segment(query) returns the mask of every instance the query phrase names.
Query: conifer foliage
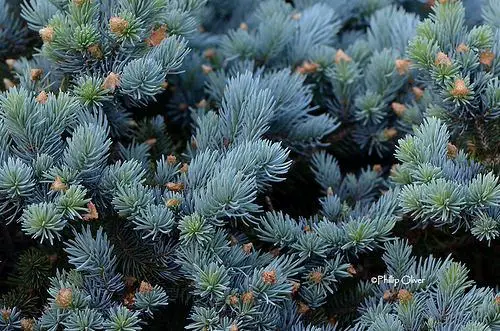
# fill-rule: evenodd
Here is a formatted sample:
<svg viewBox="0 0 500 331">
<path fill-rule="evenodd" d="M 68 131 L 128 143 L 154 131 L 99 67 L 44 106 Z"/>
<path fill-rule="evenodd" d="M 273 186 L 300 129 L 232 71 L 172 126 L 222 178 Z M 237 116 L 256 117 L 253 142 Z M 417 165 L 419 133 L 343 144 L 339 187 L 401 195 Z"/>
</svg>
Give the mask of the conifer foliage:
<svg viewBox="0 0 500 331">
<path fill-rule="evenodd" d="M 295 331 L 338 330 L 500 330 L 499 271 L 485 275 L 480 264 L 462 251 L 477 250 L 492 257 L 488 265 L 500 266 L 495 250 L 500 249 L 500 123 L 500 0 L 469 1 L 333 0 L 23 0 L 21 4 L 0 0 L 0 58 L 10 73 L 0 97 L 0 330 L 291 330 Z"/>
</svg>

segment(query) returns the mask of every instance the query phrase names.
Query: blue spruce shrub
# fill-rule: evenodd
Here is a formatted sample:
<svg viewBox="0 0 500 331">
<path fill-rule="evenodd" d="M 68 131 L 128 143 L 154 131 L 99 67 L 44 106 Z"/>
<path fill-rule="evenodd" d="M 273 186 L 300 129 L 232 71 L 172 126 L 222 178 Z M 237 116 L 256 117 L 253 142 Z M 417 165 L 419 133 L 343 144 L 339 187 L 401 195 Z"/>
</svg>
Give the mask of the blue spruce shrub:
<svg viewBox="0 0 500 331">
<path fill-rule="evenodd" d="M 199 330 L 500 330 L 500 303 L 496 281 L 482 285 L 450 244 L 442 258 L 433 253 L 433 235 L 440 232 L 466 240 L 465 248 L 489 246 L 490 253 L 497 248 L 500 229 L 497 135 L 499 0 L 482 2 L 482 25 L 467 27 L 466 20 L 475 15 L 459 1 L 437 1 L 427 19 L 407 11 L 408 1 L 160 0 L 25 0 L 20 9 L 29 29 L 39 34 L 41 47 L 31 56 L 7 62 L 17 77 L 0 96 L 0 200 L 2 264 L 11 277 L 1 280 L 0 323 L 1 330 L 135 330 L 159 328 Z M 26 41 L 24 25 L 15 23 L 0 31 L 0 36 L 19 36 L 0 46 L 0 53 Z M 1 0 L 0 22 L 17 21 Z M 416 258 L 406 238 L 428 257 Z M 379 282 L 379 278 L 409 279 L 414 282 Z M 420 238 L 411 237 L 415 230 L 425 234 Z"/>
</svg>

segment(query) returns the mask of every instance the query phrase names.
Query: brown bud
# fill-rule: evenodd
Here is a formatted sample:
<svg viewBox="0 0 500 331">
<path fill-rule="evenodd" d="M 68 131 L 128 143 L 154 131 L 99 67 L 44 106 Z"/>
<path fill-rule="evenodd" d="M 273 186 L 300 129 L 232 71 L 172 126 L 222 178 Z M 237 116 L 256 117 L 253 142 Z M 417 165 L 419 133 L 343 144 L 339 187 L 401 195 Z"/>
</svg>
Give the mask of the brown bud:
<svg viewBox="0 0 500 331">
<path fill-rule="evenodd" d="M 350 275 L 355 276 L 357 273 L 357 271 L 355 267 L 351 264 L 347 269 L 347 271 Z"/>
<path fill-rule="evenodd" d="M 486 51 L 481 52 L 480 57 L 480 63 L 488 67 L 491 67 L 495 58 L 495 54 L 491 51 L 490 50 L 486 50 Z"/>
<path fill-rule="evenodd" d="M 395 138 L 397 136 L 398 132 L 395 128 L 386 128 L 388 129 L 384 129 L 383 134 L 384 138 L 389 140 Z"/>
<path fill-rule="evenodd" d="M 124 276 L 124 280 L 125 286 L 131 288 L 129 287 L 134 287 L 134 285 L 137 280 L 138 279 L 132 276 L 126 276 L 125 278 Z"/>
<path fill-rule="evenodd" d="M 498 296 L 496 296 L 495 299 L 495 304 L 500 305 L 500 295 Z"/>
<path fill-rule="evenodd" d="M 248 25 L 246 23 L 242 22 L 239 26 L 240 29 L 246 31 L 248 30 Z"/>
<path fill-rule="evenodd" d="M 48 99 L 48 95 L 45 91 L 41 91 L 35 99 L 38 103 L 43 104 L 45 104 L 46 103 Z"/>
<path fill-rule="evenodd" d="M 83 215 L 83 220 L 87 221 L 96 220 L 98 219 L 99 215 L 96 207 L 94 203 L 90 202 L 87 205 L 88 211 L 89 212 Z"/>
<path fill-rule="evenodd" d="M 61 308 L 65 309 L 69 307 L 71 307 L 70 306 L 72 302 L 72 289 L 70 288 L 63 288 L 61 289 L 60 289 L 56 297 L 55 301 L 57 305 Z"/>
<path fill-rule="evenodd" d="M 49 43 L 53 41 L 55 33 L 53 28 L 50 25 L 39 30 L 39 34 L 41 38 L 44 43 Z"/>
<path fill-rule="evenodd" d="M 253 292 L 249 291 L 242 294 L 241 298 L 243 303 L 245 304 L 249 304 L 253 303 L 254 297 L 254 296 Z"/>
<path fill-rule="evenodd" d="M 318 271 L 314 271 L 309 274 L 309 279 L 315 283 L 318 284 L 322 281 L 324 274 Z"/>
<path fill-rule="evenodd" d="M 450 143 L 448 143 L 447 148 L 447 154 L 448 158 L 453 159 L 457 157 L 458 153 L 458 148 L 454 145 Z"/>
<path fill-rule="evenodd" d="M 320 66 L 316 63 L 311 62 L 307 61 L 303 63 L 304 71 L 305 69 L 306 73 L 312 73 L 316 72 L 319 67 Z"/>
<path fill-rule="evenodd" d="M 189 165 L 187 163 L 183 163 L 182 167 L 180 168 L 180 172 L 185 173 L 187 173 L 189 168 Z"/>
<path fill-rule="evenodd" d="M 459 53 L 465 53 L 469 51 L 470 49 L 466 44 L 462 43 L 457 46 L 456 51 Z"/>
<path fill-rule="evenodd" d="M 123 299 L 123 301 L 124 305 L 130 308 L 131 307 L 135 304 L 135 293 L 133 292 L 128 292 L 130 293 L 126 293 Z"/>
<path fill-rule="evenodd" d="M 41 78 L 43 74 L 43 70 L 39 68 L 33 68 L 35 69 L 31 69 L 30 73 L 30 77 L 32 81 L 37 81 Z"/>
<path fill-rule="evenodd" d="M 319 66 L 317 63 L 306 61 L 304 61 L 302 65 L 297 67 L 296 72 L 300 73 L 301 74 L 309 74 L 314 73 L 318 70 Z"/>
<path fill-rule="evenodd" d="M 334 194 L 332 187 L 328 187 L 327 190 L 327 196 L 333 196 Z"/>
<path fill-rule="evenodd" d="M 154 29 L 151 33 L 149 37 L 146 41 L 148 45 L 152 47 L 160 45 L 163 40 L 167 38 L 168 34 L 167 33 L 167 29 L 166 25 L 163 25 L 157 29 Z"/>
<path fill-rule="evenodd" d="M 120 75 L 116 73 L 112 72 L 110 72 L 103 82 L 103 88 L 112 91 L 110 92 L 114 92 L 116 88 L 120 85 Z"/>
<path fill-rule="evenodd" d="M 110 29 L 111 32 L 119 36 L 123 35 L 123 34 L 130 24 L 124 19 L 123 18 L 114 16 L 115 17 L 111 17 L 109 21 Z"/>
<path fill-rule="evenodd" d="M 168 155 L 167 158 L 167 163 L 171 165 L 175 165 L 177 162 L 177 160 L 175 156 L 173 155 Z"/>
<path fill-rule="evenodd" d="M 250 243 L 243 244 L 242 247 L 243 251 L 248 254 L 252 253 L 253 245 L 250 241 Z"/>
<path fill-rule="evenodd" d="M 298 66 L 296 67 L 295 72 L 302 75 L 306 74 L 305 70 L 301 64 L 300 66 Z"/>
<path fill-rule="evenodd" d="M 389 302 L 390 302 L 394 301 L 397 297 L 397 293 L 392 290 L 385 290 L 383 294 L 383 300 Z"/>
<path fill-rule="evenodd" d="M 164 185 L 166 186 L 168 190 L 176 192 L 182 191 L 184 188 L 184 184 L 181 182 L 173 183 L 175 182 L 168 182 L 168 183 Z"/>
<path fill-rule="evenodd" d="M 234 323 L 230 326 L 229 331 L 238 331 L 239 329 L 237 325 L 237 324 Z"/>
<path fill-rule="evenodd" d="M 11 315 L 11 310 L 9 309 L 0 309 L 0 313 L 3 319 L 5 320 L 9 320 Z"/>
<path fill-rule="evenodd" d="M 475 154 L 477 150 L 477 148 L 474 142 L 472 141 L 467 141 L 467 152 L 470 154 L 475 155 Z"/>
<path fill-rule="evenodd" d="M 203 52 L 203 56 L 208 59 L 211 59 L 215 57 L 216 53 L 215 49 L 213 48 L 209 48 L 207 49 Z"/>
<path fill-rule="evenodd" d="M 404 289 L 400 289 L 397 295 L 397 297 L 400 303 L 405 304 L 407 304 L 413 297 L 413 296 L 408 290 Z"/>
<path fill-rule="evenodd" d="M 204 109 L 207 108 L 208 104 L 208 102 L 204 99 L 201 100 L 201 101 L 196 104 L 196 107 L 200 109 Z"/>
<path fill-rule="evenodd" d="M 58 191 L 58 192 L 62 191 L 66 191 L 68 187 L 62 180 L 60 176 L 56 176 L 55 180 L 54 181 L 51 185 L 50 189 L 53 191 Z"/>
<path fill-rule="evenodd" d="M 169 208 L 175 208 L 181 205 L 181 200 L 179 199 L 173 198 L 166 200 L 166 206 Z"/>
<path fill-rule="evenodd" d="M 103 58 L 103 54 L 101 49 L 99 45 L 97 44 L 93 44 L 87 48 L 87 50 L 93 58 L 99 59 Z"/>
<path fill-rule="evenodd" d="M 466 85 L 465 81 L 462 79 L 457 79 L 454 84 L 454 86 L 452 90 L 451 89 L 451 94 L 456 97 L 464 97 L 468 95 L 470 91 L 469 90 Z"/>
<path fill-rule="evenodd" d="M 294 294 L 298 293 L 299 290 L 301 285 L 300 284 L 299 282 L 292 281 L 292 289 L 291 293 Z"/>
<path fill-rule="evenodd" d="M 400 76 L 407 74 L 409 71 L 411 63 L 411 61 L 406 59 L 397 59 L 395 63 L 395 66 Z"/>
<path fill-rule="evenodd" d="M 162 82 L 161 86 L 163 89 L 167 89 L 169 86 L 168 82 L 164 81 L 166 82 Z"/>
<path fill-rule="evenodd" d="M 22 330 L 25 331 L 33 331 L 35 326 L 35 322 L 34 319 L 23 318 L 20 322 Z"/>
<path fill-rule="evenodd" d="M 335 59 L 335 63 L 338 64 L 341 62 L 351 62 L 352 60 L 352 58 L 347 55 L 342 49 L 340 49 L 336 52 Z"/>
<path fill-rule="evenodd" d="M 412 91 L 415 96 L 415 98 L 417 101 L 421 99 L 422 98 L 424 94 L 424 90 L 423 90 L 420 88 L 415 86 L 415 87 L 412 88 Z"/>
<path fill-rule="evenodd" d="M 213 70 L 212 66 L 203 64 L 201 67 L 204 74 L 208 75 L 209 73 L 213 72 Z"/>
<path fill-rule="evenodd" d="M 156 144 L 157 142 L 157 138 L 151 138 L 147 139 L 144 143 L 150 146 L 152 146 Z"/>
<path fill-rule="evenodd" d="M 391 105 L 391 107 L 393 111 L 397 116 L 401 117 L 407 109 L 405 105 L 397 102 L 393 102 Z"/>
<path fill-rule="evenodd" d="M 88 1 L 86 0 L 73 0 L 73 2 L 76 6 L 80 7 Z"/>
<path fill-rule="evenodd" d="M 382 165 L 380 164 L 375 164 L 374 166 L 373 164 L 372 170 L 377 173 L 380 173 L 382 170 Z"/>
<path fill-rule="evenodd" d="M 292 14 L 291 18 L 296 21 L 300 20 L 301 18 L 301 13 L 299 12 Z"/>
<path fill-rule="evenodd" d="M 239 303 L 239 299 L 238 296 L 234 295 L 230 295 L 228 299 L 228 303 L 231 305 L 235 305 Z"/>
<path fill-rule="evenodd" d="M 15 85 L 10 79 L 4 78 L 3 81 L 6 91 L 7 90 L 11 88 L 15 87 Z"/>
<path fill-rule="evenodd" d="M 17 61 L 14 59 L 6 59 L 5 62 L 9 69 L 9 70 L 13 70 L 15 65 Z"/>
<path fill-rule="evenodd" d="M 150 283 L 143 281 L 142 280 L 139 289 L 139 293 L 149 293 L 153 290 L 153 286 Z"/>
<path fill-rule="evenodd" d="M 180 103 L 178 106 L 179 110 L 184 112 L 188 110 L 189 109 L 189 105 L 185 103 Z"/>
<path fill-rule="evenodd" d="M 298 302 L 297 305 L 297 310 L 299 314 L 305 314 L 310 311 L 310 307 L 306 304 L 302 302 Z"/>
<path fill-rule="evenodd" d="M 277 279 L 276 272 L 275 270 L 270 270 L 272 271 L 264 271 L 262 274 L 262 279 L 265 284 L 272 285 L 276 283 Z"/>
<path fill-rule="evenodd" d="M 442 52 L 438 52 L 437 56 L 436 54 L 435 65 L 440 66 L 444 66 L 448 67 L 452 65 L 452 63 L 450 59 L 446 54 Z"/>
<path fill-rule="evenodd" d="M 309 225 L 305 225 L 303 228 L 303 231 L 306 232 L 312 232 L 312 230 L 310 226 Z"/>
</svg>

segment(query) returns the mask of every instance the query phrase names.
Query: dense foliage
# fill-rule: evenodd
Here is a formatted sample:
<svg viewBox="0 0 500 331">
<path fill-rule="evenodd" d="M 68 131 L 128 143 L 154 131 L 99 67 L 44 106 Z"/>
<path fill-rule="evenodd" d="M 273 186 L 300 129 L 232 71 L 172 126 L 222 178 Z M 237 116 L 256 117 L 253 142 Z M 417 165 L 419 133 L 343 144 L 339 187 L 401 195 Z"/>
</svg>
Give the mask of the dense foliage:
<svg viewBox="0 0 500 331">
<path fill-rule="evenodd" d="M 500 0 L 469 1 L 339 0 L 44 0 L 0 1 L 0 55 L 5 90 L 0 93 L 0 330 L 7 330 L 275 330 L 500 330 L 500 260 L 497 253 L 500 248 Z"/>
</svg>

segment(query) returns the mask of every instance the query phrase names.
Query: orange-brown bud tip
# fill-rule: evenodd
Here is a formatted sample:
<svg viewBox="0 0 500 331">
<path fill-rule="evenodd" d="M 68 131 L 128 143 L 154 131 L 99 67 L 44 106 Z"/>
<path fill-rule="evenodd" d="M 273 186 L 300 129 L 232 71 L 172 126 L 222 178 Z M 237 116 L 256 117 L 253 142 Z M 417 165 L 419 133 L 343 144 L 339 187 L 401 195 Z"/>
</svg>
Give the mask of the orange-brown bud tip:
<svg viewBox="0 0 500 331">
<path fill-rule="evenodd" d="M 177 162 L 177 160 L 175 156 L 173 155 L 168 155 L 167 158 L 167 163 L 171 165 L 175 165 Z"/>
<path fill-rule="evenodd" d="M 53 28 L 49 26 L 48 26 L 39 30 L 39 34 L 41 38 L 44 43 L 49 43 L 53 41 L 55 33 Z"/>
<path fill-rule="evenodd" d="M 485 50 L 487 51 L 483 51 L 480 55 L 480 63 L 488 67 L 491 67 L 495 58 L 495 54 L 491 51 L 489 50 Z"/>
<path fill-rule="evenodd" d="M 168 34 L 166 25 L 161 25 L 158 29 L 154 29 L 149 36 L 146 41 L 149 46 L 154 47 L 160 45 L 163 40 L 167 38 Z"/>
<path fill-rule="evenodd" d="M 96 207 L 94 203 L 93 202 L 89 202 L 87 205 L 88 211 L 89 212 L 84 215 L 83 216 L 83 220 L 88 221 L 97 220 L 99 217 L 99 215 Z"/>
<path fill-rule="evenodd" d="M 412 88 L 412 91 L 415 96 L 415 98 L 417 101 L 421 99 L 422 98 L 424 94 L 424 90 L 423 90 L 420 88 L 415 86 L 415 87 Z"/>
<path fill-rule="evenodd" d="M 110 72 L 103 82 L 103 88 L 112 91 L 110 92 L 114 92 L 116 88 L 120 85 L 120 75 L 116 73 L 112 72 Z"/>
<path fill-rule="evenodd" d="M 70 288 L 64 288 L 60 289 L 56 297 L 55 301 L 58 307 L 63 308 L 63 309 L 67 308 L 71 305 L 72 301 L 72 289 Z"/>
<path fill-rule="evenodd" d="M 396 70 L 397 70 L 400 76 L 404 75 L 408 73 L 410 69 L 411 61 L 406 59 L 397 59 L 395 63 Z"/>
<path fill-rule="evenodd" d="M 404 289 L 400 289 L 397 295 L 397 297 L 400 303 L 405 304 L 409 302 L 413 297 L 413 296 L 408 290 Z"/>
<path fill-rule="evenodd" d="M 457 79 L 454 84 L 454 86 L 452 90 L 451 89 L 451 94 L 456 97 L 464 97 L 468 95 L 470 91 L 467 86 L 464 80 L 462 79 Z"/>
<path fill-rule="evenodd" d="M 469 51 L 470 49 L 466 44 L 462 43 L 457 46 L 456 51 L 459 53 L 465 53 Z"/>
<path fill-rule="evenodd" d="M 391 107 L 393 111 L 397 116 L 401 117 L 407 109 L 405 105 L 397 102 L 393 102 L 391 105 Z"/>
<path fill-rule="evenodd" d="M 45 104 L 48 100 L 48 95 L 45 91 L 41 91 L 37 96 L 35 99 L 37 102 L 41 104 Z"/>
<path fill-rule="evenodd" d="M 277 279 L 277 275 L 275 270 L 270 270 L 272 271 L 264 271 L 262 274 L 262 279 L 265 284 L 272 285 L 276 283 Z"/>
<path fill-rule="evenodd" d="M 149 283 L 144 281 L 142 281 L 139 288 L 139 293 L 149 293 L 153 290 L 153 286 Z"/>
<path fill-rule="evenodd" d="M 128 28 L 129 24 L 124 18 L 113 16 L 115 17 L 111 17 L 109 21 L 110 31 L 115 34 L 119 36 L 123 35 L 127 28 Z"/>
<path fill-rule="evenodd" d="M 55 180 L 54 181 L 51 185 L 50 189 L 53 191 L 66 191 L 68 187 L 62 180 L 63 179 L 59 176 L 56 176 Z"/>
<path fill-rule="evenodd" d="M 32 81 L 37 81 L 41 78 L 43 74 L 43 70 L 39 68 L 33 68 L 35 69 L 31 69 L 30 73 L 30 77 Z"/>
<path fill-rule="evenodd" d="M 435 64 L 438 66 L 444 66 L 448 67 L 452 65 L 452 63 L 450 59 L 446 54 L 442 52 L 438 52 L 437 56 L 436 54 Z"/>
<path fill-rule="evenodd" d="M 458 153 L 458 148 L 454 145 L 450 143 L 448 143 L 447 148 L 447 154 L 448 158 L 453 159 L 457 157 Z"/>
<path fill-rule="evenodd" d="M 335 63 L 338 64 L 342 62 L 351 62 L 352 60 L 352 58 L 347 55 L 342 49 L 338 49 L 335 56 Z"/>
<path fill-rule="evenodd" d="M 173 183 L 175 182 L 169 182 L 164 186 L 166 186 L 168 190 L 176 192 L 182 191 L 184 188 L 184 184 L 181 182 Z"/>
<path fill-rule="evenodd" d="M 392 139 L 396 137 L 398 133 L 398 131 L 394 128 L 388 128 L 383 131 L 383 135 L 387 140 Z"/>
</svg>

